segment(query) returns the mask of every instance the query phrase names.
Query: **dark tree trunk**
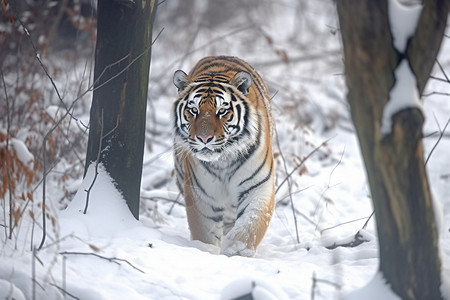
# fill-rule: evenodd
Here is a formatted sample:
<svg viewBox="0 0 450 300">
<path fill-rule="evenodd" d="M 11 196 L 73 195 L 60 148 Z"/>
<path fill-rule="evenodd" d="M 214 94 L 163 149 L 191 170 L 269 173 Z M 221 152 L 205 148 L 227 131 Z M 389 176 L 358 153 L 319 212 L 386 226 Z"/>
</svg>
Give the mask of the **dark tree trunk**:
<svg viewBox="0 0 450 300">
<path fill-rule="evenodd" d="M 155 0 L 98 0 L 98 22 L 94 77 L 95 82 L 92 105 L 90 115 L 90 129 L 85 170 L 85 174 L 90 164 L 96 161 L 100 152 L 99 162 L 103 164 L 115 182 L 117 188 L 123 195 L 133 215 L 137 219 L 139 214 L 140 184 L 141 180 L 145 133 L 147 96 L 152 37 L 152 24 L 155 16 L 157 3 Z"/>
<path fill-rule="evenodd" d="M 384 137 L 381 132 L 381 124 L 383 109 L 389 98 L 389 93 L 394 84 L 394 71 L 401 57 L 394 49 L 389 26 L 387 0 L 338 0 L 337 5 L 344 50 L 345 68 L 349 102 L 365 164 L 375 210 L 380 249 L 380 270 L 394 292 L 404 299 L 443 299 L 440 291 L 441 277 L 441 266 L 438 248 L 438 238 L 431 195 L 424 163 L 422 140 L 422 127 L 424 118 L 420 109 L 412 108 L 403 110 L 395 114 L 392 121 L 392 132 Z M 414 37 L 410 40 L 406 53 L 417 79 L 419 93 L 422 93 L 436 58 L 444 32 L 449 8 L 449 0 L 425 0 L 424 6 Z"/>
</svg>

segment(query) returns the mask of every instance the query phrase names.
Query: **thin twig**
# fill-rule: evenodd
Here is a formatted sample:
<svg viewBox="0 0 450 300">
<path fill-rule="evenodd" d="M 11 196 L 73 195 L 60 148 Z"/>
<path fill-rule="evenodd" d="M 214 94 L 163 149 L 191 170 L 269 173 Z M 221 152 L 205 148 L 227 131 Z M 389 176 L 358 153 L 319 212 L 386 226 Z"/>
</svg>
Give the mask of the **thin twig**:
<svg viewBox="0 0 450 300">
<path fill-rule="evenodd" d="M 36 258 L 36 248 L 33 248 L 32 255 L 32 265 L 31 263 L 32 271 L 32 299 L 35 300 L 36 300 L 36 282 L 37 284 L 36 277 L 36 268 L 35 264 Z"/>
<path fill-rule="evenodd" d="M 319 208 L 319 206 L 323 198 L 325 198 L 324 196 L 327 190 L 328 191 L 332 186 L 330 185 L 331 181 L 331 178 L 333 174 L 337 167 L 341 164 L 345 151 L 345 145 L 341 155 L 341 156 L 338 162 L 333 168 L 329 176 L 329 180 L 327 186 L 323 192 L 322 192 L 318 201 L 315 208 L 314 215 L 316 215 Z M 317 225 L 315 229 L 317 230 L 318 229 L 321 217 L 320 215 L 318 218 Z M 326 199 L 325 200 L 326 202 Z"/>
<path fill-rule="evenodd" d="M 290 194 L 294 195 L 302 192 L 312 187 L 313 187 L 313 185 L 309 185 L 311 186 L 308 186 L 299 190 L 297 190 L 294 192 L 288 192 L 290 193 L 287 195 L 285 196 L 278 201 L 277 200 L 276 206 L 282 205 L 286 205 L 286 203 L 282 202 L 287 198 L 289 198 L 289 195 Z"/>
<path fill-rule="evenodd" d="M 302 217 L 312 225 L 316 226 L 316 228 L 318 224 L 312 220 L 307 216 L 303 213 L 298 210 L 298 209 L 294 210 L 296 211 L 296 214 L 300 215 Z"/>
<path fill-rule="evenodd" d="M 290 175 L 285 178 L 287 178 L 290 202 L 293 215 L 294 222 L 296 234 L 296 237 L 297 243 L 300 243 L 299 232 L 296 214 L 295 211 L 295 207 L 291 191 L 292 190 L 291 183 L 289 179 Z M 286 161 L 278 138 L 278 133 L 275 124 L 273 125 L 274 129 L 276 138 L 276 142 L 279 149 L 280 156 L 282 159 L 284 169 L 286 174 L 288 174 Z"/>
<path fill-rule="evenodd" d="M 448 83 L 450 83 L 445 79 L 441 78 L 431 75 L 430 74 L 430 79 L 432 79 L 443 82 Z"/>
<path fill-rule="evenodd" d="M 446 80 L 446 82 L 450 83 L 450 80 L 441 64 L 438 60 L 437 58 L 436 61 L 436 62 L 440 70 L 444 76 Z"/>
<path fill-rule="evenodd" d="M 57 285 L 53 283 L 50 283 L 50 285 L 56 288 L 64 294 L 64 296 L 67 295 L 74 299 L 76 299 L 80 300 L 81 299 L 77 297 L 68 292 L 64 287 L 60 287 Z"/>
<path fill-rule="evenodd" d="M 179 204 L 180 202 L 179 201 L 181 197 L 181 193 L 179 193 L 176 199 L 170 208 L 168 212 L 168 215 L 171 215 L 173 209 L 177 203 Z"/>
<path fill-rule="evenodd" d="M 102 108 L 101 113 L 101 120 L 99 120 L 100 124 L 100 138 L 97 154 L 95 165 L 95 171 L 93 180 L 90 185 L 88 189 L 85 190 L 86 194 L 86 200 L 85 207 L 83 213 L 84 214 L 88 213 L 87 212 L 88 206 L 89 205 L 90 193 L 96 181 L 98 174 L 98 168 L 100 161 L 100 157 L 102 149 L 103 138 L 104 120 L 104 111 Z"/>
<path fill-rule="evenodd" d="M 442 92 L 432 91 L 432 92 L 424 94 L 422 94 L 423 97 L 427 97 L 430 96 L 435 95 L 450 96 L 450 93 Z"/>
<path fill-rule="evenodd" d="M 323 279 L 318 279 L 316 276 L 315 272 L 313 272 L 312 282 L 311 295 L 311 300 L 314 300 L 315 298 L 315 290 L 317 286 L 317 283 L 321 283 L 329 285 L 334 287 L 338 290 L 341 290 L 342 286 L 341 285 L 336 283 L 329 280 Z"/>
<path fill-rule="evenodd" d="M 212 39 L 196 48 L 184 54 L 179 58 L 175 60 L 169 65 L 155 76 L 155 78 L 164 78 L 163 74 L 166 74 L 169 70 L 173 69 L 175 65 L 180 63 L 184 58 L 200 50 L 206 50 L 204 49 L 213 45 L 213 44 L 218 42 L 228 37 L 241 32 L 255 27 L 252 25 L 250 26 L 244 26 L 236 29 L 217 37 Z"/>
<path fill-rule="evenodd" d="M 314 300 L 315 298 L 315 291 L 317 282 L 316 279 L 316 275 L 314 271 L 313 273 L 312 280 L 311 295 L 311 300 Z"/>
<path fill-rule="evenodd" d="M 5 237 L 12 239 L 13 225 L 13 214 L 12 216 L 13 206 L 11 180 L 11 175 L 10 171 L 12 168 L 12 166 L 9 166 L 9 160 L 5 160 L 7 177 L 8 183 L 9 207 L 9 237 L 8 234 L 7 226 L 5 226 Z M 9 154 L 10 130 L 10 112 L 9 107 L 10 107 L 8 95 L 6 85 L 4 78 L 3 69 L 0 70 L 6 101 L 7 125 L 6 148 L 6 152 L 8 156 Z M 4 215 L 4 220 L 6 220 L 6 202 L 4 211 L 3 209 Z"/>
<path fill-rule="evenodd" d="M 326 145 L 333 137 L 332 137 L 323 142 L 306 156 L 300 163 L 300 164 L 296 166 L 278 186 L 275 193 L 277 193 L 283 184 L 287 181 L 290 176 L 301 167 L 302 167 L 306 160 L 308 159 L 322 147 Z"/>
<path fill-rule="evenodd" d="M 368 224 L 368 223 L 373 216 L 375 212 L 374 209 L 371 214 L 367 219 L 367 220 L 364 224 L 362 228 L 362 229 L 366 229 L 366 228 Z"/>
<path fill-rule="evenodd" d="M 174 200 L 174 199 L 167 198 L 158 196 L 159 197 L 148 197 L 142 196 L 139 198 L 146 200 L 156 201 L 161 200 L 168 202 L 169 202 L 183 206 L 186 204 L 179 202 L 178 197 Z"/>
<path fill-rule="evenodd" d="M 63 290 L 66 291 L 66 260 L 67 260 L 66 256 L 63 256 L 62 265 L 62 274 L 63 286 Z"/>
<path fill-rule="evenodd" d="M 441 140 L 446 130 L 446 129 L 450 122 L 450 118 L 449 118 L 446 123 L 443 129 L 441 131 L 440 129 L 440 134 L 437 141 L 431 150 L 425 162 L 425 166 L 427 165 L 428 161 L 430 158 L 435 149 Z"/>
<path fill-rule="evenodd" d="M 25 33 L 29 39 L 35 54 L 35 56 L 46 75 L 49 79 L 55 90 L 57 94 L 58 98 L 66 110 L 68 110 L 67 106 L 62 99 L 62 98 L 59 92 L 53 79 L 44 65 L 41 59 L 36 46 L 35 45 L 32 39 L 29 31 L 25 25 L 23 23 L 20 18 L 17 18 Z"/>
<path fill-rule="evenodd" d="M 105 85 L 119 76 L 126 71 L 137 61 L 150 50 L 157 39 L 162 33 L 164 29 L 164 26 L 160 31 L 156 37 L 148 47 L 144 48 L 144 50 L 127 65 L 115 75 L 103 82 L 97 86 L 96 85 L 99 81 L 101 77 L 105 74 L 105 72 L 121 62 L 129 58 L 129 54 L 128 54 L 122 58 L 115 62 L 110 65 L 106 66 L 98 77 L 95 81 L 92 86 L 93 87 L 92 91 L 99 89 Z"/>
<path fill-rule="evenodd" d="M 373 211 L 370 216 L 366 217 L 364 217 L 341 223 L 338 224 L 321 230 L 320 232 L 321 234 L 325 232 L 326 231 L 337 228 L 338 227 L 349 224 L 363 220 L 366 220 L 365 225 L 362 227 L 365 228 L 366 226 L 366 225 L 372 216 L 373 215 Z"/>
<path fill-rule="evenodd" d="M 64 252 L 60 252 L 61 255 L 75 255 L 94 256 L 103 259 L 107 260 L 108 261 L 120 265 L 120 262 L 123 262 L 127 264 L 136 270 L 140 272 L 145 274 L 145 272 L 132 264 L 128 261 L 127 260 L 114 257 L 107 257 L 100 255 L 96 253 L 88 252 L 74 252 L 66 251 Z"/>
</svg>

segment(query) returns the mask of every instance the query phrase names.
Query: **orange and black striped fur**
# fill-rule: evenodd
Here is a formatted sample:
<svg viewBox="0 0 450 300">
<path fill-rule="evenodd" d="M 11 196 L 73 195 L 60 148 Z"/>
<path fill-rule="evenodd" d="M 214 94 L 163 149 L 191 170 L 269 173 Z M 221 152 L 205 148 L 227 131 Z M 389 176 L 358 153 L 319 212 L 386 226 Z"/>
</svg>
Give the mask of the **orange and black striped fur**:
<svg viewBox="0 0 450 300">
<path fill-rule="evenodd" d="M 233 255 L 253 256 L 269 225 L 274 207 L 274 165 L 271 142 L 273 129 L 270 98 L 267 87 L 256 71 L 247 63 L 236 57 L 216 56 L 202 58 L 188 75 L 180 70 L 175 72 L 173 80 L 178 90 L 178 97 L 173 106 L 175 171 L 178 185 L 185 199 L 189 227 L 193 239 L 219 246 L 222 254 Z"/>
</svg>

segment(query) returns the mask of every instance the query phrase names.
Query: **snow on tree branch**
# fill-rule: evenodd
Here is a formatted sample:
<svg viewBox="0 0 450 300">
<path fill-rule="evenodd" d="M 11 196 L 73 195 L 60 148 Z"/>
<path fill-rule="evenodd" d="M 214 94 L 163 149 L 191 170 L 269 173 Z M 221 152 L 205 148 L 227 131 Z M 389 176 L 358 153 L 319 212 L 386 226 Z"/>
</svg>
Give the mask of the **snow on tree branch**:
<svg viewBox="0 0 450 300">
<path fill-rule="evenodd" d="M 401 58 L 395 70 L 395 82 L 389 94 L 389 99 L 384 108 L 383 112 L 381 129 L 382 135 L 387 135 L 391 133 L 392 125 L 392 116 L 402 110 L 408 108 L 417 108 L 422 110 L 422 106 L 415 76 L 411 69 L 410 63 L 405 54 L 407 50 L 408 42 L 415 32 L 422 8 L 422 5 L 407 6 L 402 4 L 397 0 L 388 0 L 388 10 L 391 34 L 392 34 L 394 48 L 399 52 Z"/>
</svg>

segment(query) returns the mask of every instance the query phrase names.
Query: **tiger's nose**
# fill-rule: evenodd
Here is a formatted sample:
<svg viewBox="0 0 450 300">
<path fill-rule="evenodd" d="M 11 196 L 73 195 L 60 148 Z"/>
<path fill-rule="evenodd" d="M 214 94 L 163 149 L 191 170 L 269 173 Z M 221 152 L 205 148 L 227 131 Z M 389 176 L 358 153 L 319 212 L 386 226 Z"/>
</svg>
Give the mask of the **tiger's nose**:
<svg viewBox="0 0 450 300">
<path fill-rule="evenodd" d="M 211 135 L 209 135 L 205 137 L 198 135 L 197 134 L 197 139 L 198 139 L 205 144 L 209 143 L 213 138 L 213 136 Z"/>
</svg>

